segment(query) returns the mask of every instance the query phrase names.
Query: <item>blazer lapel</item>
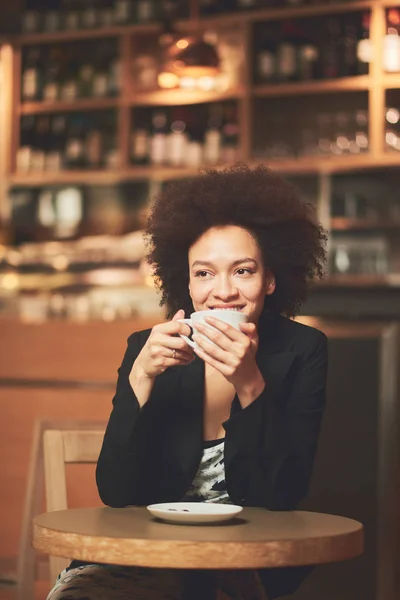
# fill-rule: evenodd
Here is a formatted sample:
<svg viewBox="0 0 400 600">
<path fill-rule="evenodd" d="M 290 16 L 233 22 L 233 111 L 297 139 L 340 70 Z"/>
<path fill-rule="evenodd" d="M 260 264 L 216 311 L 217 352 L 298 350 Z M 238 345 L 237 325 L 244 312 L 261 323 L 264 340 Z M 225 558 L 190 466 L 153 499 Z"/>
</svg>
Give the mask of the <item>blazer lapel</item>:
<svg viewBox="0 0 400 600">
<path fill-rule="evenodd" d="M 177 391 L 178 396 L 177 401 L 176 411 L 168 432 L 168 445 L 178 462 L 182 471 L 185 475 L 194 474 L 201 458 L 202 450 L 204 378 L 204 362 L 197 357 L 190 365 L 178 368 L 179 376 Z"/>
</svg>

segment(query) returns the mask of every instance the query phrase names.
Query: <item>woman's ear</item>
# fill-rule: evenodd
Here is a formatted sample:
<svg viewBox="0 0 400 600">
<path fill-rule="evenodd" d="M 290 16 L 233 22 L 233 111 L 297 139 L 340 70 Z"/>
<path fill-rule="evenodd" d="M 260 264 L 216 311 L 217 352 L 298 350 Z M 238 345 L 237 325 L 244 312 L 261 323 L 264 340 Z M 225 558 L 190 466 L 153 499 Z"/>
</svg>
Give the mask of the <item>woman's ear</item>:
<svg viewBox="0 0 400 600">
<path fill-rule="evenodd" d="M 267 279 L 266 291 L 266 295 L 272 295 L 274 292 L 276 287 L 276 283 L 274 275 L 271 273 L 270 273 Z"/>
</svg>

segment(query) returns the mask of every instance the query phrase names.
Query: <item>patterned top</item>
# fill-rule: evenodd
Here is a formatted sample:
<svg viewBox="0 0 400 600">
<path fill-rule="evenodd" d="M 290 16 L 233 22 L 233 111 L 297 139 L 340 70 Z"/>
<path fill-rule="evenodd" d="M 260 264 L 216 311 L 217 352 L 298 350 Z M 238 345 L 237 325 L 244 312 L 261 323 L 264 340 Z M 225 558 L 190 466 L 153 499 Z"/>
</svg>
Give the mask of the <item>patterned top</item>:
<svg viewBox="0 0 400 600">
<path fill-rule="evenodd" d="M 202 458 L 194 479 L 182 501 L 204 502 L 227 503 L 232 503 L 227 492 L 225 479 L 224 456 L 224 440 L 219 439 L 208 442 L 204 442 L 204 446 Z"/>
</svg>

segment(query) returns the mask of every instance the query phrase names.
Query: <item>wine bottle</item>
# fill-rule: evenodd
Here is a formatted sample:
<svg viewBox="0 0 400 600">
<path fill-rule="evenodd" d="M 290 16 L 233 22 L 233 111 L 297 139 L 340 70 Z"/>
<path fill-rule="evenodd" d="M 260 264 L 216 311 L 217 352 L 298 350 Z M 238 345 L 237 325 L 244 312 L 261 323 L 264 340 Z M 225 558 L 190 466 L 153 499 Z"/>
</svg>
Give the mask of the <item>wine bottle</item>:
<svg viewBox="0 0 400 600">
<path fill-rule="evenodd" d="M 81 0 L 82 2 L 80 21 L 81 27 L 85 29 L 92 29 L 98 27 L 99 21 L 98 6 L 96 9 L 96 4 L 94 0 Z"/>
<path fill-rule="evenodd" d="M 341 44 L 339 76 L 353 76 L 357 75 L 358 71 L 357 48 L 358 44 L 356 23 L 351 15 L 346 15 L 343 19 L 343 34 L 340 40 Z"/>
<path fill-rule="evenodd" d="M 239 128 L 237 116 L 237 106 L 233 103 L 227 103 L 224 108 L 224 122 L 222 128 L 222 161 L 225 163 L 233 163 L 238 159 L 239 143 Z"/>
<path fill-rule="evenodd" d="M 167 127 L 167 118 L 165 109 L 155 109 L 152 116 L 152 129 L 150 143 L 150 159 L 152 164 L 159 165 L 164 164 L 166 160 L 167 136 L 166 137 Z"/>
<path fill-rule="evenodd" d="M 256 79 L 261 83 L 267 83 L 276 79 L 277 73 L 277 39 L 274 27 L 268 24 L 264 24 L 259 40 L 259 45 L 256 57 Z"/>
<path fill-rule="evenodd" d="M 143 114 L 138 120 L 138 124 L 131 133 L 130 146 L 130 152 L 131 162 L 138 165 L 143 165 L 148 164 L 150 157 L 150 130 L 149 123 Z"/>
<path fill-rule="evenodd" d="M 135 21 L 138 23 L 144 23 L 155 20 L 156 16 L 156 0 L 136 0 L 135 11 Z"/>
<path fill-rule="evenodd" d="M 170 129 L 167 138 L 166 145 L 167 143 L 166 159 L 169 164 L 176 167 L 184 166 L 187 154 L 188 144 L 187 124 L 188 116 L 188 112 L 184 107 L 179 107 L 172 110 Z"/>
<path fill-rule="evenodd" d="M 89 169 L 96 169 L 101 167 L 102 165 L 104 154 L 104 137 L 100 127 L 96 119 L 91 116 L 87 120 L 87 132 L 85 140 L 85 148 L 86 164 Z"/>
<path fill-rule="evenodd" d="M 84 148 L 85 126 L 85 119 L 84 115 L 78 113 L 70 116 L 67 128 L 67 133 L 65 149 L 65 165 L 67 169 L 83 169 L 86 165 Z"/>
<path fill-rule="evenodd" d="M 388 9 L 387 16 L 387 32 L 384 39 L 383 58 L 384 70 L 389 73 L 395 73 L 400 72 L 400 9 Z"/>
<path fill-rule="evenodd" d="M 319 50 L 310 32 L 312 29 L 311 24 L 310 25 L 307 31 L 306 26 L 298 25 L 298 45 L 297 68 L 297 78 L 300 80 L 309 80 L 317 78 L 317 63 L 319 55 Z"/>
<path fill-rule="evenodd" d="M 60 76 L 61 54 L 61 49 L 58 47 L 52 47 L 48 58 L 47 65 L 43 74 L 43 100 L 47 102 L 56 102 L 60 97 Z"/>
<path fill-rule="evenodd" d="M 41 64 L 41 53 L 38 47 L 32 47 L 27 50 L 25 61 L 25 63 L 22 74 L 21 91 L 21 95 L 22 101 L 36 101 L 42 98 Z"/>
<path fill-rule="evenodd" d="M 329 17 L 325 23 L 325 27 L 321 32 L 322 36 L 320 54 L 320 74 L 322 78 L 338 78 L 340 69 L 339 62 L 340 53 L 339 55 L 341 29 L 341 25 L 340 20 L 336 17 Z"/>
<path fill-rule="evenodd" d="M 114 7 L 114 20 L 116 24 L 124 25 L 129 23 L 133 18 L 133 5 L 132 0 L 116 0 Z"/>
<path fill-rule="evenodd" d="M 370 38 L 370 12 L 365 12 L 362 14 L 361 25 L 361 31 L 357 47 L 358 70 L 358 74 L 362 75 L 364 74 L 368 74 L 369 70 L 369 65 L 372 60 L 372 44 Z"/>
<path fill-rule="evenodd" d="M 284 21 L 282 29 L 282 38 L 277 47 L 276 57 L 277 71 L 277 78 L 282 81 L 291 81 L 297 79 L 297 45 L 298 43 L 296 26 L 293 21 Z"/>
<path fill-rule="evenodd" d="M 64 115 L 57 115 L 52 118 L 50 129 L 50 141 L 48 150 L 46 156 L 46 162 L 45 169 L 51 171 L 58 171 L 62 169 L 64 164 L 65 141 L 66 131 L 66 119 Z"/>
<path fill-rule="evenodd" d="M 219 164 L 221 157 L 222 134 L 221 130 L 222 126 L 222 106 L 219 102 L 215 104 L 211 104 L 209 108 L 209 117 L 207 123 L 207 127 L 204 136 L 204 162 L 208 164 Z"/>
<path fill-rule="evenodd" d="M 16 154 L 16 167 L 18 172 L 27 172 L 31 169 L 32 163 L 32 156 L 34 139 L 35 119 L 33 116 L 22 116 L 21 121 L 20 144 Z"/>
</svg>

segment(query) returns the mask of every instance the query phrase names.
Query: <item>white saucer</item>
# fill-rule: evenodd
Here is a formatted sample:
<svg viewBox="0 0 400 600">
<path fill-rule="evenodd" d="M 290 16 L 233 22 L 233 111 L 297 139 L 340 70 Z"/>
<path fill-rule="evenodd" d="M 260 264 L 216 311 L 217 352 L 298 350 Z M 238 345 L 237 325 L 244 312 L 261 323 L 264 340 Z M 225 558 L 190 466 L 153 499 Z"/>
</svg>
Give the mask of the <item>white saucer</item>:
<svg viewBox="0 0 400 600">
<path fill-rule="evenodd" d="M 153 504 L 146 507 L 155 516 L 165 521 L 176 523 L 198 524 L 222 522 L 231 519 L 243 510 L 242 506 L 227 504 L 208 503 L 196 502 L 174 502 L 168 503 Z"/>
</svg>

